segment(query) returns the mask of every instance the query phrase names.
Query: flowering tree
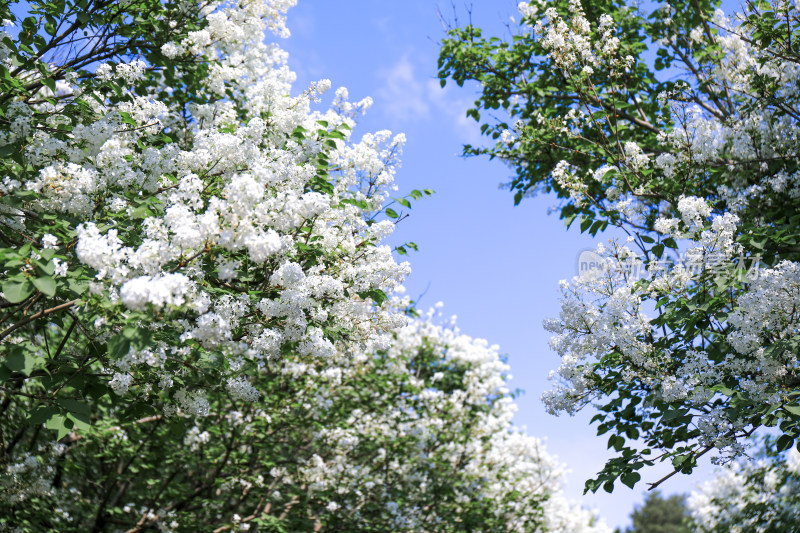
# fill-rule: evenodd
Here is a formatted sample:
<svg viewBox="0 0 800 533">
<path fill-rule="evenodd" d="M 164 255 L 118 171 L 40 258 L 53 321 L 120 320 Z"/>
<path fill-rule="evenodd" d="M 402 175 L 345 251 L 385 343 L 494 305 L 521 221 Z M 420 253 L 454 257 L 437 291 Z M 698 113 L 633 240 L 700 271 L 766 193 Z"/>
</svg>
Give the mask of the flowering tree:
<svg viewBox="0 0 800 533">
<path fill-rule="evenodd" d="M 495 348 L 416 312 L 400 286 L 409 269 L 381 242 L 394 229 L 392 201 L 406 208 L 431 191 L 415 191 L 389 202 L 404 137 L 382 131 L 353 141 L 350 130 L 371 101 L 349 102 L 346 90 L 339 88 L 328 111 L 311 110 L 331 83 L 324 79 L 294 97 L 284 51 L 263 42 L 266 30 L 286 36 L 284 14 L 294 1 L 192 2 L 74 0 L 0 5 L 5 30 L 0 35 L 0 259 L 3 265 L 0 329 L 0 529 L 16 531 L 477 531 L 606 531 L 591 514 L 564 500 L 557 487 L 561 469 L 536 440 L 512 428 L 513 403 L 505 383 L 506 369 Z"/>
<path fill-rule="evenodd" d="M 697 532 L 705 533 L 728 532 L 745 533 L 779 533 L 795 530 L 800 522 L 800 509 L 796 496 L 800 487 L 800 453 L 793 448 L 783 453 L 774 453 L 774 447 L 768 442 L 754 461 L 738 461 L 723 468 L 711 481 L 707 482 L 691 495 L 689 503 Z"/>
<path fill-rule="evenodd" d="M 698 457 L 715 449 L 723 462 L 743 453 L 743 440 L 763 425 L 779 430 L 776 450 L 790 449 L 800 436 L 799 322 L 800 262 L 798 143 L 799 12 L 793 2 L 747 2 L 747 13 L 729 17 L 704 0 L 662 3 L 649 13 L 619 1 L 520 2 L 521 23 L 512 40 L 486 39 L 476 27 L 453 28 L 441 45 L 440 83 L 478 81 L 481 93 L 469 113 L 496 143 L 488 147 L 465 147 L 466 154 L 501 158 L 516 174 L 506 186 L 518 201 L 543 191 L 557 195 L 562 219 L 593 235 L 612 226 L 630 235 L 627 241 L 599 247 L 592 260 L 600 266 L 564 285 L 561 315 L 544 326 L 555 334 L 551 344 L 563 362 L 554 374 L 555 388 L 543 396 L 549 411 L 568 414 L 594 403 L 599 434 L 610 433 L 608 445 L 619 453 L 586 488 L 612 490 L 617 479 L 632 487 L 640 478 L 639 469 L 670 459 L 675 472 L 691 473 Z M 486 120 L 484 112 L 499 114 Z"/>
</svg>

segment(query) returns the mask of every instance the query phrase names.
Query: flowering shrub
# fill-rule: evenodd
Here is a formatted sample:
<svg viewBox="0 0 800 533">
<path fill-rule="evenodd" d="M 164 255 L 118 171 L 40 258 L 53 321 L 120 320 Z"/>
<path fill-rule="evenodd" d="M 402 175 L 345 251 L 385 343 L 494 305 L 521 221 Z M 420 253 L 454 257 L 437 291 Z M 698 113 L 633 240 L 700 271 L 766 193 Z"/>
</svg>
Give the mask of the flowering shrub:
<svg viewBox="0 0 800 533">
<path fill-rule="evenodd" d="M 728 532 L 743 533 L 776 533 L 795 530 L 800 520 L 800 510 L 796 496 L 800 486 L 800 453 L 793 448 L 782 454 L 775 453 L 768 440 L 767 445 L 753 461 L 740 461 L 727 465 L 719 471 L 714 479 L 705 483 L 690 496 L 689 503 L 697 532 L 705 533 Z"/>
<path fill-rule="evenodd" d="M 716 450 L 715 460 L 726 462 L 743 454 L 745 438 L 764 425 L 779 429 L 776 450 L 791 448 L 800 436 L 799 300 L 800 234 L 797 230 L 800 193 L 798 166 L 798 96 L 800 13 L 793 2 L 748 2 L 748 13 L 728 16 L 708 1 L 669 2 L 647 8 L 627 6 L 623 1 L 520 2 L 521 22 L 513 40 L 488 39 L 475 27 L 453 28 L 443 43 L 439 62 L 441 83 L 480 81 L 481 93 L 469 115 L 481 122 L 481 110 L 501 110 L 500 120 L 483 121 L 482 131 L 497 142 L 488 148 L 465 146 L 465 154 L 497 156 L 514 169 L 515 177 L 503 186 L 514 192 L 515 203 L 540 192 L 556 193 L 562 219 L 593 235 L 612 226 L 629 234 L 627 242 L 602 246 L 596 251 L 599 267 L 564 284 L 561 316 L 544 324 L 554 335 L 551 345 L 561 357 L 561 366 L 552 374 L 556 386 L 544 395 L 545 404 L 553 413 L 571 413 L 594 404 L 599 434 L 610 433 L 608 445 L 619 453 L 586 488 L 612 490 L 617 478 L 631 487 L 640 479 L 640 469 L 668 459 L 676 472 L 691 473 L 699 456 Z"/>
<path fill-rule="evenodd" d="M 0 258 L 2 265 L 0 392 L 0 529 L 14 531 L 534 531 L 606 531 L 591 514 L 564 500 L 557 487 L 561 469 L 539 444 L 510 426 L 514 408 L 497 348 L 417 315 L 400 286 L 409 270 L 383 242 L 399 216 L 388 206 L 404 138 L 383 131 L 352 139 L 355 120 L 372 102 L 350 102 L 345 89 L 336 90 L 331 108 L 320 112 L 314 105 L 331 86 L 326 79 L 291 97 L 293 76 L 278 45 L 263 43 L 265 30 L 286 37 L 284 14 L 293 0 L 188 2 L 75 0 L 30 3 L 24 16 L 7 3 L 0 7 L 5 30 L 0 35 Z M 431 191 L 415 191 L 395 201 L 406 207 Z"/>
</svg>

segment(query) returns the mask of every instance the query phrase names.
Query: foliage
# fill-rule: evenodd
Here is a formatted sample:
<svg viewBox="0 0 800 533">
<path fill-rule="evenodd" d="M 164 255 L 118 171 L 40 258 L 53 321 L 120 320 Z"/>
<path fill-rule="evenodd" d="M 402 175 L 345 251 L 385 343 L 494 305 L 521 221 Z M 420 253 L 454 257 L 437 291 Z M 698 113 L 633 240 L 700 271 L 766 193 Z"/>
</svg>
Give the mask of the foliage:
<svg viewBox="0 0 800 533">
<path fill-rule="evenodd" d="M 591 514 L 563 500 L 557 486 L 561 470 L 537 442 L 511 427 L 513 404 L 497 349 L 419 315 L 400 286 L 409 269 L 383 242 L 401 216 L 389 206 L 403 138 L 383 131 L 352 139 L 355 120 L 371 101 L 349 102 L 346 89 L 338 89 L 328 110 L 313 109 L 331 82 L 322 79 L 294 97 L 284 51 L 263 41 L 266 30 L 286 36 L 284 14 L 293 0 L 223 2 L 56 0 L 0 4 L 0 173 L 0 259 L 3 273 L 0 306 L 0 529 L 16 531 L 496 531 L 604 531 Z M 406 208 L 430 193 L 425 189 L 391 201 Z"/>
<path fill-rule="evenodd" d="M 800 15 L 794 2 L 746 2 L 746 13 L 729 18 L 710 1 L 694 0 L 635 6 L 612 0 L 520 2 L 521 23 L 510 39 L 486 38 L 478 27 L 452 28 L 443 42 L 439 61 L 441 84 L 480 82 L 480 95 L 469 113 L 495 143 L 487 147 L 465 147 L 465 154 L 502 158 L 516 173 L 507 185 L 517 201 L 540 192 L 555 193 L 564 222 L 592 235 L 613 226 L 629 234 L 629 241 L 598 248 L 592 271 L 563 285 L 562 315 L 545 325 L 554 335 L 552 345 L 562 358 L 554 389 L 543 397 L 550 411 L 571 413 L 594 403 L 600 411 L 593 419 L 618 455 L 585 488 L 612 490 L 616 479 L 631 487 L 640 480 L 640 469 L 668 459 L 676 472 L 691 473 L 701 455 L 716 449 L 723 463 L 743 453 L 743 440 L 763 425 L 779 430 L 778 450 L 800 444 L 800 388 L 798 318 L 800 299 L 800 174 L 798 170 Z"/>
<path fill-rule="evenodd" d="M 631 515 L 632 527 L 627 528 L 624 533 L 687 533 L 691 531 L 689 524 L 689 515 L 686 503 L 686 496 L 675 494 L 664 499 L 657 490 L 646 494 L 644 503 L 634 509 Z"/>
<path fill-rule="evenodd" d="M 800 507 L 796 496 L 800 488 L 800 453 L 794 448 L 784 452 L 775 452 L 775 443 L 767 438 L 753 460 L 743 460 L 727 465 L 718 472 L 716 477 L 702 486 L 690 496 L 689 504 L 698 533 L 780 533 L 797 531 L 800 523 Z"/>
</svg>

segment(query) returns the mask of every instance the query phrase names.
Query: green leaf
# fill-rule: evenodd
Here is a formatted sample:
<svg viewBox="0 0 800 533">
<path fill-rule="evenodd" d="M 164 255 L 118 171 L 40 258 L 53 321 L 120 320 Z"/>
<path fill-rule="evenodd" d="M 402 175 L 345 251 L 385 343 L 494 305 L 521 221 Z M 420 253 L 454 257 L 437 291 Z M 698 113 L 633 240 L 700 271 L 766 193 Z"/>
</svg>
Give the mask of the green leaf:
<svg viewBox="0 0 800 533">
<path fill-rule="evenodd" d="M 777 439 L 776 448 L 777 451 L 780 452 L 787 450 L 793 446 L 794 442 L 794 438 L 785 434 Z"/>
<path fill-rule="evenodd" d="M 633 488 L 636 483 L 641 479 L 641 475 L 637 472 L 628 472 L 630 473 L 623 474 L 620 479 L 622 483 L 629 487 L 629 488 Z"/>
<path fill-rule="evenodd" d="M 784 404 L 783 409 L 789 413 L 798 416 L 800 416 L 800 405 L 785 405 Z"/>
<path fill-rule="evenodd" d="M 89 405 L 74 399 L 66 398 L 57 399 L 57 403 L 67 411 L 75 419 L 87 425 L 90 424 L 91 410 Z"/>
<path fill-rule="evenodd" d="M 676 469 L 681 467 L 692 455 L 691 453 L 684 453 L 686 454 L 681 454 L 674 457 L 673 456 L 672 463 L 673 465 Z"/>
<path fill-rule="evenodd" d="M 620 451 L 625 444 L 625 438 L 621 436 L 615 435 L 611 435 L 609 438 L 607 448 L 612 448 L 613 447 L 616 451 Z"/>
<path fill-rule="evenodd" d="M 689 412 L 689 409 L 677 409 L 666 412 L 662 418 L 662 424 L 684 416 Z"/>
<path fill-rule="evenodd" d="M 49 249 L 44 249 L 40 251 L 39 250 L 39 255 L 48 262 L 54 256 L 56 251 L 51 248 L 47 248 Z"/>
<path fill-rule="evenodd" d="M 385 211 L 387 216 L 391 218 L 399 218 L 399 216 L 397 213 L 397 212 L 390 208 L 386 208 L 386 210 Z"/>
<path fill-rule="evenodd" d="M 120 117 L 122 120 L 122 122 L 130 125 L 137 128 L 138 124 L 137 123 L 128 112 L 119 112 Z"/>
<path fill-rule="evenodd" d="M 156 409 L 150 404 L 142 402 L 134 402 L 121 414 L 122 420 L 134 420 L 155 414 L 157 413 Z"/>
<path fill-rule="evenodd" d="M 152 339 L 152 335 L 150 331 L 144 328 L 130 326 L 123 328 L 122 334 L 125 338 L 130 340 L 133 347 L 137 349 L 142 349 L 150 346 Z"/>
<path fill-rule="evenodd" d="M 88 286 L 88 281 L 82 281 L 76 280 L 72 278 L 67 279 L 67 284 L 70 290 L 79 295 L 83 294 L 87 290 Z"/>
<path fill-rule="evenodd" d="M 7 368 L 13 371 L 21 373 L 27 376 L 36 368 L 37 364 L 41 362 L 41 358 L 24 350 L 21 346 L 12 346 L 4 359 L 4 363 Z"/>
<path fill-rule="evenodd" d="M 185 431 L 185 424 L 180 420 L 172 420 L 169 424 L 169 432 L 172 437 L 176 439 L 182 439 L 184 435 Z"/>
<path fill-rule="evenodd" d="M 34 286 L 30 281 L 26 280 L 21 282 L 15 281 L 7 281 L 2 283 L 2 290 L 6 299 L 11 303 L 18 303 L 23 301 L 29 297 L 33 292 Z"/>
<path fill-rule="evenodd" d="M 115 360 L 124 357 L 130 351 L 131 343 L 130 339 L 122 335 L 116 335 L 110 339 L 107 344 L 107 352 L 110 358 Z"/>
<path fill-rule="evenodd" d="M 56 431 L 57 435 L 56 439 L 59 440 L 68 435 L 75 423 L 68 419 L 66 415 L 59 413 L 54 413 L 46 422 L 46 428 Z"/>
<path fill-rule="evenodd" d="M 384 301 L 388 300 L 388 296 L 380 289 L 372 289 L 372 290 L 361 292 L 357 294 L 363 299 L 372 299 L 377 305 L 381 305 Z"/>
<path fill-rule="evenodd" d="M 36 425 L 44 423 L 48 420 L 55 414 L 58 412 L 58 408 L 51 406 L 39 406 L 36 410 L 32 412 L 28 418 L 27 423 L 30 425 Z"/>
<path fill-rule="evenodd" d="M 0 158 L 5 158 L 9 157 L 17 151 L 17 146 L 13 144 L 9 144 L 0 147 Z"/>
<path fill-rule="evenodd" d="M 56 81 L 51 78 L 44 78 L 46 79 L 42 79 L 42 84 L 51 89 L 51 90 L 55 95 L 56 91 L 56 86 L 55 82 Z"/>
<path fill-rule="evenodd" d="M 590 479 L 585 482 L 584 493 L 585 494 L 589 492 L 595 493 L 600 486 L 602 481 L 595 479 Z"/>
<path fill-rule="evenodd" d="M 34 286 L 40 291 L 47 296 L 50 297 L 54 296 L 56 292 L 56 283 L 53 277 L 45 276 L 47 277 L 39 277 L 32 280 Z"/>
</svg>

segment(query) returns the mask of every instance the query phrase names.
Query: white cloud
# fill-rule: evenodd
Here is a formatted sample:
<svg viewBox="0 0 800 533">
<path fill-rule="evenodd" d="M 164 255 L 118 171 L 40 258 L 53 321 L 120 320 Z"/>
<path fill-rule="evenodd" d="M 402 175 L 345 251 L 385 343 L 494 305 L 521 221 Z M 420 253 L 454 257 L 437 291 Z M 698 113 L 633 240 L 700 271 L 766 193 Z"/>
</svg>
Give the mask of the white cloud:
<svg viewBox="0 0 800 533">
<path fill-rule="evenodd" d="M 442 88 L 437 80 L 429 80 L 427 84 L 427 92 L 429 101 L 443 114 L 447 116 L 453 123 L 453 127 L 462 142 L 476 145 L 487 142 L 480 134 L 480 125 L 472 118 L 466 116 L 466 112 L 474 103 L 472 98 L 464 96 L 458 97 L 453 93 L 467 94 L 469 89 L 458 87 L 453 87 L 452 83 Z"/>
<path fill-rule="evenodd" d="M 455 134 L 459 141 L 478 145 L 481 141 L 479 126 L 473 119 L 466 117 L 466 112 L 472 104 L 472 100 L 463 88 L 440 87 L 438 79 L 421 80 L 417 75 L 415 65 L 406 53 L 394 66 L 377 73 L 385 81 L 377 92 L 377 96 L 380 100 L 380 108 L 390 117 L 400 122 L 408 122 L 420 120 L 444 120 L 451 123 Z"/>
<path fill-rule="evenodd" d="M 408 55 L 404 55 L 393 67 L 378 74 L 385 79 L 384 85 L 378 90 L 377 96 L 382 100 L 382 107 L 388 115 L 399 120 L 408 120 L 428 115 L 430 107 L 427 100 L 425 88 L 416 77 L 413 64 L 409 60 Z"/>
</svg>

